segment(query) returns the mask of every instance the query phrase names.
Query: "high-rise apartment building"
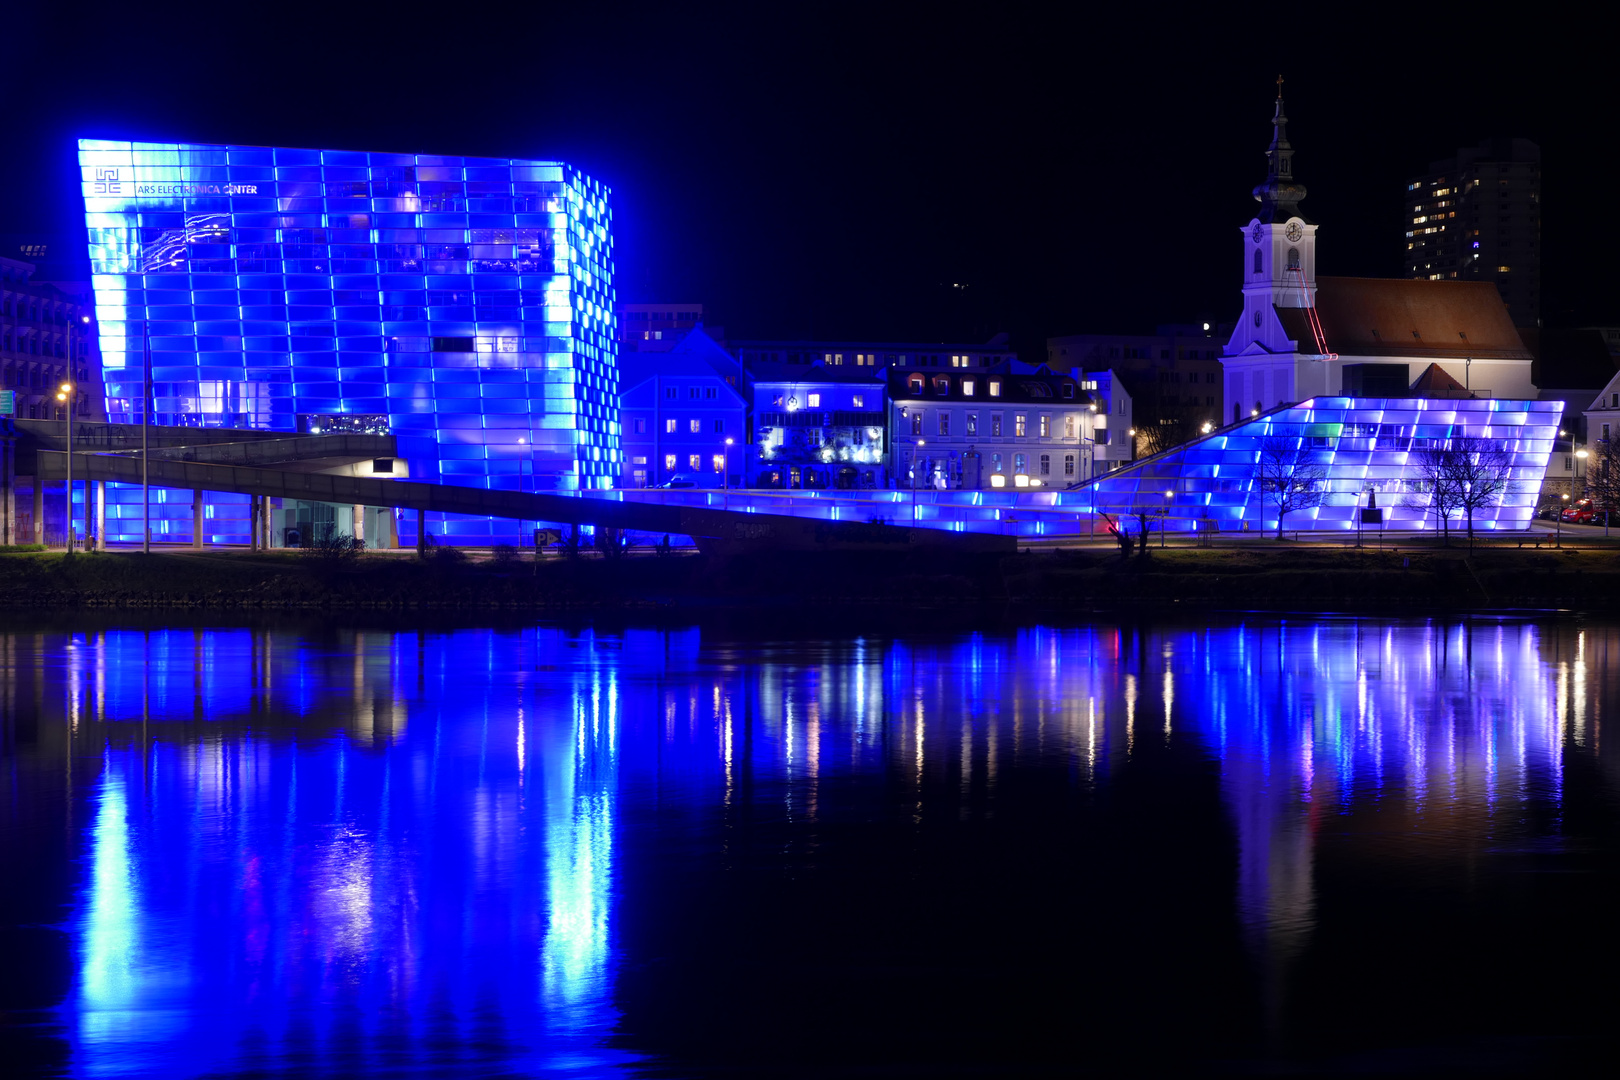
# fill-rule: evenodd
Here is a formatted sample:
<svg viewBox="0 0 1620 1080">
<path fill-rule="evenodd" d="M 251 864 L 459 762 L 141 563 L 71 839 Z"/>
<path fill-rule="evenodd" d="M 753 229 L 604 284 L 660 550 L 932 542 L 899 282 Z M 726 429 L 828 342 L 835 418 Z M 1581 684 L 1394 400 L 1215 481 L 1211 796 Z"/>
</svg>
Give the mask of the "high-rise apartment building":
<svg viewBox="0 0 1620 1080">
<path fill-rule="evenodd" d="M 1541 167 L 1539 146 L 1527 140 L 1498 138 L 1458 152 L 1454 158 L 1431 162 L 1426 174 L 1408 181 L 1405 192 L 1405 246 L 1403 251 L 1405 276 L 1410 279 L 1491 281 L 1496 284 L 1516 326 L 1540 326 L 1540 236 Z"/>
<path fill-rule="evenodd" d="M 607 189 L 571 166 L 556 162 L 300 149 L 81 140 L 80 163 L 108 410 L 112 421 L 139 421 L 149 355 L 153 419 L 162 424 L 297 431 L 379 429 L 393 433 L 414 478 L 500 490 L 611 488 L 619 471 L 617 342 L 614 328 L 613 247 Z M 482 536 L 488 521 L 442 523 L 450 536 Z"/>
</svg>

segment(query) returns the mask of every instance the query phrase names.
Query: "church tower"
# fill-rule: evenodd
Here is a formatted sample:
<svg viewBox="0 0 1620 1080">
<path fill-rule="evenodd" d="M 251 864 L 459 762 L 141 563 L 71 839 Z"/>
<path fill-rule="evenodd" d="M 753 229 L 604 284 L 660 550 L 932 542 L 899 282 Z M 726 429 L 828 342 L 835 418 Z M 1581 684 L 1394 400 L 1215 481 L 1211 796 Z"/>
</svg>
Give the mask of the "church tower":
<svg viewBox="0 0 1620 1080">
<path fill-rule="evenodd" d="M 1280 401 L 1295 400 L 1294 373 L 1299 346 L 1278 318 L 1277 309 L 1313 308 L 1316 289 L 1315 225 L 1303 216 L 1299 206 L 1307 191 L 1295 178 L 1284 103 L 1279 75 L 1265 181 L 1252 190 L 1260 211 L 1242 228 L 1244 308 L 1222 358 L 1228 373 L 1226 400 L 1232 403 L 1234 420 L 1251 411 L 1267 408 Z"/>
</svg>

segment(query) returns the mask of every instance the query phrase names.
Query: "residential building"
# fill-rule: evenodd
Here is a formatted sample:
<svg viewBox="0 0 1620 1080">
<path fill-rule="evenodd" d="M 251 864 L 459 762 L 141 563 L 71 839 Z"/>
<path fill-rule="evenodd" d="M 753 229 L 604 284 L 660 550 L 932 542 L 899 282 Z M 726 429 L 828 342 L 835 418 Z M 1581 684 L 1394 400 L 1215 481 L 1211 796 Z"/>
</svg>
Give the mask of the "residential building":
<svg viewBox="0 0 1620 1080">
<path fill-rule="evenodd" d="M 1410 392 L 1414 379 L 1434 363 L 1476 396 L 1533 401 L 1532 356 L 1518 335 L 1494 283 L 1474 280 L 1398 280 L 1317 277 L 1315 243 L 1318 226 L 1306 220 L 1298 209 L 1306 189 L 1293 178 L 1283 101 L 1277 98 L 1267 180 L 1254 190 L 1262 208 L 1243 229 L 1244 310 L 1222 356 L 1230 421 L 1309 398 L 1328 396 L 1399 397 Z"/>
<path fill-rule="evenodd" d="M 1135 458 L 1135 438 L 1134 403 L 1124 381 L 1113 371 L 1085 372 L 1079 376 L 1081 390 L 1091 397 L 1094 416 L 1094 431 L 1091 452 L 1092 466 L 1087 475 L 1104 473 L 1123 466 Z"/>
<path fill-rule="evenodd" d="M 562 162 L 242 146 L 81 140 L 79 153 L 108 409 L 114 421 L 139 421 L 143 413 L 143 342 L 148 344 L 156 423 L 292 431 L 345 417 L 385 417 L 414 478 L 499 490 L 609 489 L 621 473 L 611 217 L 607 188 Z M 433 533 L 460 542 L 511 541 L 518 525 L 509 521 L 429 515 Z"/>
<path fill-rule="evenodd" d="M 0 389 L 13 393 L 11 416 L 29 419 L 66 419 L 68 406 L 57 399 L 63 383 L 74 385 L 73 415 L 82 419 L 99 419 L 104 415 L 93 308 L 82 285 L 36 281 L 34 264 L 0 256 Z"/>
<path fill-rule="evenodd" d="M 1189 438 L 1206 424 L 1219 423 L 1225 408 L 1221 341 L 1232 327 L 1203 324 L 1161 324 L 1153 334 L 1075 334 L 1047 339 L 1047 365 L 1053 370 L 1088 379 L 1092 374 L 1112 372 L 1118 385 L 1125 389 L 1137 413 L 1137 426 L 1144 429 L 1142 452 L 1154 452 Z"/>
<path fill-rule="evenodd" d="M 888 404 L 892 473 L 898 486 L 982 489 L 1077 485 L 1089 479 L 1095 467 L 1095 435 L 1100 417 L 1094 399 L 1074 377 L 1011 359 L 984 371 L 946 371 L 894 368 L 887 370 Z"/>
<path fill-rule="evenodd" d="M 1410 179 L 1405 187 L 1403 267 L 1407 278 L 1440 281 L 1488 281 L 1495 285 L 1516 327 L 1540 327 L 1541 154 L 1537 144 L 1523 139 L 1496 138 L 1457 152 L 1453 158 L 1431 162 L 1426 174 Z"/>
<path fill-rule="evenodd" d="M 747 365 L 752 382 L 754 439 L 749 459 L 749 486 L 795 489 L 870 489 L 891 486 L 884 406 L 885 383 L 882 371 L 863 365 L 787 364 L 755 360 Z"/>
<path fill-rule="evenodd" d="M 636 489 L 668 483 L 678 476 L 706 487 L 742 486 L 750 453 L 749 406 L 746 381 L 737 362 L 698 326 L 690 329 L 672 349 L 655 355 L 636 353 L 622 357 L 620 410 L 624 464 L 619 486 Z"/>
<path fill-rule="evenodd" d="M 893 367 L 983 369 L 1017 358 L 1006 334 L 999 334 L 985 344 L 851 341 L 777 341 L 749 340 L 731 342 L 731 348 L 744 365 L 751 370 L 755 364 L 796 365 L 821 364 L 828 368 L 844 367 L 887 368 Z"/>
<path fill-rule="evenodd" d="M 618 333 L 621 354 L 631 352 L 669 353 L 694 328 L 704 323 L 704 305 L 692 303 L 621 303 L 616 306 Z M 707 332 L 711 339 L 719 337 L 723 348 L 723 334 L 717 334 L 712 327 Z"/>
</svg>

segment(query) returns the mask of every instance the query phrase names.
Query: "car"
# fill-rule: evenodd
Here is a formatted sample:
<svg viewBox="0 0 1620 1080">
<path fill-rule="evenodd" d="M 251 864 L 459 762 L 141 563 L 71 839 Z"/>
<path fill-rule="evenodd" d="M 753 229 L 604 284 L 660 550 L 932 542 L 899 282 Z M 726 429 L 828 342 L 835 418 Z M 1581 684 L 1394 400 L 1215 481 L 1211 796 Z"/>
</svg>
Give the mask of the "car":
<svg viewBox="0 0 1620 1080">
<path fill-rule="evenodd" d="M 721 487 L 721 479 L 718 474 L 706 473 L 677 473 L 667 481 L 658 486 L 665 489 L 680 489 L 717 488 Z"/>
<path fill-rule="evenodd" d="M 1563 510 L 1561 517 L 1562 523 L 1577 524 L 1585 524 L 1602 523 L 1607 516 L 1606 512 L 1596 510 L 1592 499 L 1584 498 L 1574 502 Z"/>
</svg>

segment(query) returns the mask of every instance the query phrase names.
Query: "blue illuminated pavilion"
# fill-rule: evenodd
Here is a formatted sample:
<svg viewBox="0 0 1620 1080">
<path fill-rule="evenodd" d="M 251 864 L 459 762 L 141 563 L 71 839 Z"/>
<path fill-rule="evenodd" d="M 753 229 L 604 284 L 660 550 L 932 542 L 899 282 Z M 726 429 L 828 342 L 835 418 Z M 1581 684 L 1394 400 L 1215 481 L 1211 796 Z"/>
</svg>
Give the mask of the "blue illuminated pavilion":
<svg viewBox="0 0 1620 1080">
<path fill-rule="evenodd" d="M 1310 496 L 1283 515 L 1286 530 L 1356 530 L 1359 510 L 1373 505 L 1382 510 L 1385 528 L 1438 530 L 1432 467 L 1425 464 L 1425 450 L 1483 450 L 1499 455 L 1504 471 L 1500 492 L 1470 514 L 1475 530 L 1497 531 L 1527 528 L 1533 516 L 1562 412 L 1562 402 L 1519 400 L 1325 397 L 1283 407 L 1220 430 L 1107 475 L 1088 488 L 1089 500 L 1098 511 L 1115 518 L 1147 516 L 1172 531 L 1276 530 L 1279 506 L 1267 493 L 1281 484 L 1310 489 Z M 1455 513 L 1447 517 L 1451 527 L 1466 527 L 1468 522 Z"/>
<path fill-rule="evenodd" d="M 153 423 L 282 431 L 385 430 L 394 434 L 413 478 L 500 490 L 611 489 L 620 465 L 611 218 L 608 189 L 567 164 L 542 161 L 217 145 L 80 140 L 79 154 L 109 420 L 141 421 L 145 354 L 150 354 Z M 434 522 L 434 531 L 467 541 L 491 539 L 514 524 L 459 518 Z"/>
</svg>

